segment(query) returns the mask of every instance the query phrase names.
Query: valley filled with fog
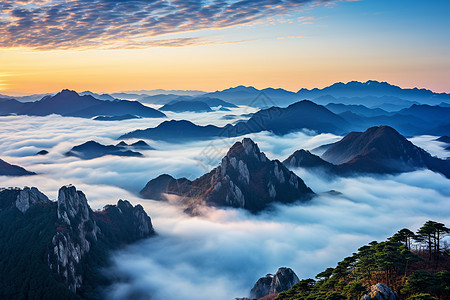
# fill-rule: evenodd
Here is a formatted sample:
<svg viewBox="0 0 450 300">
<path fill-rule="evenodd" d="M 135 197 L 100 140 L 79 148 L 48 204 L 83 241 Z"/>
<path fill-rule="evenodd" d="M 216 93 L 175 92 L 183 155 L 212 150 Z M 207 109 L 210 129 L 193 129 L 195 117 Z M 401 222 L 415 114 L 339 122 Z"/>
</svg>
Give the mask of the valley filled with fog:
<svg viewBox="0 0 450 300">
<path fill-rule="evenodd" d="M 230 299 L 234 297 L 245 296 L 258 278 L 283 266 L 291 267 L 300 278 L 314 277 L 318 273 L 355 252 L 357 248 L 374 240 L 382 241 L 404 227 L 415 230 L 428 220 L 450 224 L 450 185 L 443 175 L 427 170 L 422 170 L 396 175 L 333 177 L 321 172 L 313 172 L 298 168 L 293 170 L 318 195 L 308 202 L 286 205 L 277 205 L 268 210 L 256 215 L 240 209 L 204 208 L 202 216 L 188 216 L 180 207 L 169 203 L 142 199 L 138 194 L 148 181 L 164 173 L 193 180 L 216 167 L 229 148 L 244 137 L 223 138 L 177 143 L 146 140 L 154 150 L 142 150 L 143 157 L 129 157 L 107 156 L 89 160 L 64 156 L 72 147 L 93 140 L 109 146 L 119 143 L 118 137 L 133 130 L 154 127 L 166 119 L 189 120 L 197 124 L 223 126 L 230 122 L 231 114 L 235 120 L 246 118 L 238 116 L 256 112 L 255 108 L 242 106 L 228 110 L 205 113 L 167 113 L 168 118 L 138 119 L 105 122 L 57 115 L 43 116 L 0 116 L 0 150 L 3 159 L 38 174 L 34 176 L 14 177 L 0 177 L 3 187 L 35 186 L 52 200 L 56 199 L 58 189 L 63 185 L 72 184 L 85 193 L 93 210 L 125 198 L 134 204 L 140 203 L 151 217 L 157 235 L 114 253 L 112 266 L 107 271 L 121 280 L 107 291 L 109 299 L 150 299 L 193 299 Z M 284 160 L 297 149 L 311 149 L 340 140 L 341 136 L 304 131 L 277 136 L 267 131 L 248 135 L 270 159 Z M 444 144 L 436 141 L 434 136 L 418 136 L 408 139 L 437 157 L 444 158 L 450 153 L 444 150 Z M 50 151 L 47 155 L 34 155 L 41 150 Z"/>
</svg>

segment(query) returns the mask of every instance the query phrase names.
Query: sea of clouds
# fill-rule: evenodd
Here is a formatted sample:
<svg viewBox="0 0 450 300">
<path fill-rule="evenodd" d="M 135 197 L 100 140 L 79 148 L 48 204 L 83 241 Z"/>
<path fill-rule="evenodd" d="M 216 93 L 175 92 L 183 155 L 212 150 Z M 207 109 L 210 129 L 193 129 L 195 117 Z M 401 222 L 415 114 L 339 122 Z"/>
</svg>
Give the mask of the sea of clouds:
<svg viewBox="0 0 450 300">
<path fill-rule="evenodd" d="M 177 144 L 155 141 L 146 141 L 157 150 L 143 150 L 144 157 L 120 157 L 110 156 L 89 160 L 83 160 L 63 155 L 74 146 L 92 140 L 107 144 L 116 144 L 120 135 L 133 130 L 156 126 L 165 119 L 146 119 L 106 122 L 77 118 L 67 118 L 54 115 L 45 117 L 12 116 L 0 117 L 0 159 L 23 166 L 39 175 L 20 177 L 0 177 L 1 186 L 35 186 L 54 200 L 61 185 L 72 184 L 85 193 L 93 209 L 99 209 L 120 199 L 128 199 L 134 204 L 141 203 L 151 217 L 158 236 L 140 242 L 114 253 L 111 268 L 104 271 L 122 279 L 104 291 L 108 299 L 229 299 L 248 295 L 250 289 L 259 277 L 275 272 L 281 266 L 291 267 L 300 278 L 312 277 L 356 251 L 359 247 L 374 240 L 382 241 L 403 227 L 415 230 L 429 219 L 450 225 L 450 187 L 448 179 L 439 174 L 424 170 L 396 175 L 335 178 L 299 169 L 293 170 L 319 195 L 308 203 L 276 206 L 271 210 L 254 216 L 244 210 L 206 208 L 202 216 L 190 217 L 179 208 L 168 203 L 140 199 L 137 194 L 149 180 L 163 173 L 193 179 L 215 167 L 231 145 L 242 138 L 218 139 Z M 309 132 L 299 132 L 279 137 L 266 132 L 249 135 L 270 158 L 282 160 L 298 149 L 313 149 L 321 145 L 337 141 L 342 137 L 329 134 L 315 135 Z M 225 115 L 253 112 L 248 108 L 242 107 L 231 111 L 195 114 L 169 114 L 169 119 L 187 119 L 201 125 L 212 124 L 222 126 L 229 122 L 221 118 Z M 412 137 L 413 142 L 439 157 L 447 156 L 440 143 L 434 141 L 435 136 Z M 51 152 L 45 156 L 34 156 L 42 148 Z"/>
</svg>

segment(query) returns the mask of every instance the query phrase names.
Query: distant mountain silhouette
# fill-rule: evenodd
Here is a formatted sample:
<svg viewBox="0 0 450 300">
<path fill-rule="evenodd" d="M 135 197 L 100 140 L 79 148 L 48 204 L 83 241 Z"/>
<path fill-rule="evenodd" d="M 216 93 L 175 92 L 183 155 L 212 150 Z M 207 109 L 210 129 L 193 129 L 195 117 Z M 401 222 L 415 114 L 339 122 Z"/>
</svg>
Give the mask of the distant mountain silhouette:
<svg viewBox="0 0 450 300">
<path fill-rule="evenodd" d="M 50 153 L 46 150 L 44 149 L 42 150 L 41 150 L 34 155 L 46 155 Z"/>
<path fill-rule="evenodd" d="M 383 115 L 371 117 L 367 117 L 363 116 L 347 111 L 338 115 L 351 124 L 350 128 L 354 131 L 362 131 L 368 128 L 381 125 L 385 125 L 393 127 L 400 131 L 402 134 L 410 136 L 422 134 L 426 129 L 432 128 L 436 126 L 436 122 L 428 120 L 428 121 L 413 115 L 407 115 L 395 113 L 388 115 Z"/>
<path fill-rule="evenodd" d="M 112 101 L 116 100 L 115 98 L 108 94 L 99 94 L 88 91 L 84 91 L 84 92 L 79 93 L 80 96 L 89 95 L 97 99 L 101 100 Z"/>
<path fill-rule="evenodd" d="M 168 104 L 173 104 L 179 101 L 181 101 L 202 102 L 206 104 L 210 107 L 216 107 L 220 106 L 230 108 L 237 108 L 238 106 L 229 102 L 216 98 L 202 96 L 194 97 L 180 96 L 174 100 L 170 101 Z"/>
<path fill-rule="evenodd" d="M 198 101 L 174 101 L 176 102 L 171 102 L 171 104 L 166 104 L 158 110 L 164 111 L 181 112 L 210 112 L 212 111 L 209 105 L 204 102 Z"/>
<path fill-rule="evenodd" d="M 398 114 L 407 115 L 413 116 L 432 123 L 441 122 L 446 122 L 450 121 L 450 107 L 433 106 L 427 105 L 413 105 L 410 107 L 402 110 L 398 112 Z"/>
<path fill-rule="evenodd" d="M 450 179 L 450 161 L 437 158 L 432 156 L 424 150 L 414 145 L 394 129 L 387 126 L 371 127 L 364 132 L 353 132 L 348 134 L 340 141 L 332 145 L 322 156 L 322 158 L 304 150 L 297 151 L 286 159 L 283 163 L 289 167 L 316 168 L 321 168 L 331 173 L 342 175 L 350 175 L 362 173 L 392 174 L 412 171 L 420 169 L 429 169 L 433 171 L 441 173 Z"/>
<path fill-rule="evenodd" d="M 1 159 L 0 160 L 0 176 L 19 176 L 32 175 L 36 175 L 36 173 L 32 172 L 30 172 L 19 166 L 10 164 L 5 161 Z"/>
<path fill-rule="evenodd" d="M 200 126 L 188 121 L 166 121 L 154 128 L 150 128 L 143 130 L 137 130 L 123 135 L 118 139 L 137 138 L 164 140 L 169 141 L 192 140 L 216 137 L 234 137 L 264 131 L 269 131 L 279 135 L 301 130 L 304 129 L 313 130 L 319 133 L 333 133 L 342 134 L 346 132 L 351 128 L 349 123 L 341 117 L 331 112 L 327 109 L 310 101 L 304 100 L 291 105 L 286 108 L 273 107 L 268 109 L 261 110 L 256 113 L 247 121 L 243 121 L 239 122 L 234 125 L 229 124 L 223 127 L 219 127 L 212 125 Z"/>
<path fill-rule="evenodd" d="M 442 136 L 438 138 L 435 140 L 438 141 L 445 143 L 450 144 L 450 136 Z"/>
<path fill-rule="evenodd" d="M 137 130 L 120 136 L 119 139 L 138 138 L 170 141 L 175 142 L 191 140 L 198 140 L 221 136 L 226 136 L 226 132 L 233 126 L 228 124 L 226 127 L 218 127 L 213 125 L 201 126 L 195 124 L 189 121 L 183 120 L 180 121 L 172 120 L 170 121 L 164 121 L 156 127 L 143 130 Z"/>
<path fill-rule="evenodd" d="M 113 101 L 102 101 L 102 103 L 79 110 L 65 115 L 78 117 L 91 118 L 99 115 L 106 116 L 117 116 L 125 114 L 137 116 L 147 118 L 158 118 L 167 117 L 164 113 L 149 107 L 145 106 L 140 103 L 136 101 L 120 100 Z"/>
<path fill-rule="evenodd" d="M 127 144 L 126 142 L 122 141 L 117 144 L 116 147 L 125 148 L 130 148 L 144 150 L 154 150 L 154 148 L 149 145 L 149 144 L 142 140 L 140 140 L 136 142 L 131 144 Z"/>
<path fill-rule="evenodd" d="M 231 108 L 237 108 L 236 105 L 217 98 L 202 96 L 182 96 L 171 94 L 166 95 L 162 94 L 163 95 L 146 96 L 139 99 L 140 102 L 151 104 L 163 104 L 161 105 L 169 104 L 173 104 L 180 101 L 193 101 L 202 102 L 206 103 L 209 107 L 217 107 L 219 106 Z"/>
<path fill-rule="evenodd" d="M 44 116 L 52 114 L 57 114 L 65 116 L 72 116 L 88 118 L 99 116 L 118 116 L 126 114 L 130 114 L 142 117 L 166 117 L 163 113 L 151 108 L 145 106 L 138 102 L 134 101 L 117 100 L 111 101 L 105 101 L 97 99 L 90 95 L 81 96 L 74 91 L 66 90 L 65 89 L 53 96 L 47 96 L 38 101 L 33 102 L 21 103 L 17 101 L 5 100 L 0 102 L 0 114 L 9 114 L 14 113 L 20 115 Z"/>
<path fill-rule="evenodd" d="M 258 132 L 266 130 L 279 135 L 301 130 L 304 129 L 316 131 L 318 133 L 335 133 L 340 134 L 344 133 L 350 128 L 350 124 L 346 120 L 330 111 L 324 107 L 307 100 L 303 100 L 290 105 L 286 108 L 272 107 L 268 109 L 261 110 L 254 114 L 247 122 L 243 122 L 236 124 L 236 132 Z"/>
<path fill-rule="evenodd" d="M 218 98 L 236 105 L 245 105 L 254 107 L 265 108 L 273 106 L 286 106 L 301 99 L 296 93 L 280 89 L 268 88 L 261 90 L 259 90 L 253 87 L 238 86 L 236 87 L 205 94 L 204 97 L 209 97 Z"/>
<path fill-rule="evenodd" d="M 448 102 L 450 99 L 450 94 L 442 93 L 435 93 L 429 90 L 416 88 L 410 89 L 404 89 L 386 82 L 380 82 L 372 80 L 365 82 L 352 81 L 347 83 L 336 83 L 328 87 L 321 89 L 316 88 L 311 90 L 306 89 L 302 89 L 297 92 L 297 95 L 301 98 L 314 99 L 322 96 L 329 95 L 337 98 L 342 97 L 363 97 L 370 96 L 381 97 L 385 96 L 396 97 L 405 100 L 412 101 L 416 101 L 427 104 L 438 104 L 441 102 Z M 358 104 L 367 104 L 359 102 Z"/>
<path fill-rule="evenodd" d="M 98 116 L 94 118 L 94 120 L 101 121 L 119 121 L 133 119 L 139 119 L 140 117 L 134 115 L 128 114 L 124 115 L 114 116 Z"/>
<path fill-rule="evenodd" d="M 388 112 L 392 112 L 407 108 L 414 104 L 421 104 L 416 101 L 411 101 L 392 96 L 375 96 L 353 97 L 334 97 L 330 95 L 322 95 L 322 96 L 311 98 L 314 102 L 318 104 L 325 105 L 332 103 L 350 105 L 363 105 L 371 109 L 379 108 L 384 110 Z"/>
<path fill-rule="evenodd" d="M 18 101 L 14 99 L 6 98 L 0 98 L 0 115 L 7 115 L 16 113 L 22 110 L 26 105 L 27 104 Z"/>
<path fill-rule="evenodd" d="M 198 206 L 203 205 L 243 208 L 255 213 L 267 208 L 272 203 L 291 203 L 298 200 L 308 200 L 315 194 L 305 184 L 302 179 L 297 176 L 277 160 L 269 160 L 265 155 L 251 139 L 246 138 L 241 142 L 235 143 L 230 149 L 217 168 L 193 181 L 185 179 L 175 179 L 168 175 L 162 175 L 150 181 L 141 192 L 142 197 L 157 199 L 164 199 L 164 194 L 171 194 L 181 197 L 180 202 L 186 206 L 188 211 L 195 213 Z"/>
<path fill-rule="evenodd" d="M 74 147 L 70 151 L 66 153 L 66 156 L 74 156 L 83 159 L 91 159 L 101 157 L 106 155 L 123 156 L 129 157 L 134 156 L 141 157 L 142 155 L 141 153 L 125 149 L 121 146 L 107 145 L 103 145 L 97 142 L 93 141 L 89 141 L 85 143 Z"/>
<path fill-rule="evenodd" d="M 378 108 L 372 109 L 367 107 L 363 105 L 348 104 L 334 103 L 330 103 L 324 106 L 331 111 L 336 114 L 340 114 L 348 111 L 361 116 L 370 117 L 386 115 L 390 115 L 390 113 L 382 109 Z"/>
</svg>

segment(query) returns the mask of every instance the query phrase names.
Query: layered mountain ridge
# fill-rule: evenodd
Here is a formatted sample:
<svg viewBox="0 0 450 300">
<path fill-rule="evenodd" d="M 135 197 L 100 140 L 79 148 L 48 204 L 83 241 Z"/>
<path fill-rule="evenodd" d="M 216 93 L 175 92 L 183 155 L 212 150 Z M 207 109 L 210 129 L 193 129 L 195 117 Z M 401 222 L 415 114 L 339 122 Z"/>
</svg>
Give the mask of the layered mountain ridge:
<svg viewBox="0 0 450 300">
<path fill-rule="evenodd" d="M 166 117 L 164 113 L 149 107 L 143 105 L 137 101 L 119 100 L 99 100 L 88 94 L 80 95 L 74 91 L 65 89 L 54 95 L 45 96 L 40 100 L 33 102 L 27 102 L 23 103 L 13 99 L 9 99 L 0 101 L 0 115 L 16 114 L 19 115 L 44 116 L 52 114 L 58 114 L 64 116 L 80 117 L 85 118 L 90 118 L 98 116 L 110 117 L 114 117 L 126 115 L 132 115 L 140 117 L 153 118 Z"/>
</svg>

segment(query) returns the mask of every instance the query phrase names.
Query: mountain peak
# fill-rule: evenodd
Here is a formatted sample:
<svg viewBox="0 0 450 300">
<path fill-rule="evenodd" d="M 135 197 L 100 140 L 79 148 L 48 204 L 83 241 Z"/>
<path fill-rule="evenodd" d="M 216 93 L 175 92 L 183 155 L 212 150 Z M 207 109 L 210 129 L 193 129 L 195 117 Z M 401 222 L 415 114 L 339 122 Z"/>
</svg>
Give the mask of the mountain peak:
<svg viewBox="0 0 450 300">
<path fill-rule="evenodd" d="M 170 176 L 159 177 L 150 181 L 140 193 L 145 197 L 153 197 L 153 199 L 161 199 L 160 194 L 174 194 L 179 196 L 183 199 L 189 211 L 194 212 L 199 204 L 206 204 L 212 206 L 219 206 L 243 208 L 255 213 L 264 209 L 272 203 L 291 203 L 298 200 L 306 200 L 315 194 L 305 184 L 303 180 L 290 171 L 278 160 L 270 160 L 260 151 L 258 145 L 248 138 L 244 138 L 241 142 L 236 142 L 229 150 L 227 154 L 221 161 L 220 165 L 208 173 L 192 181 L 175 179 Z"/>
</svg>

